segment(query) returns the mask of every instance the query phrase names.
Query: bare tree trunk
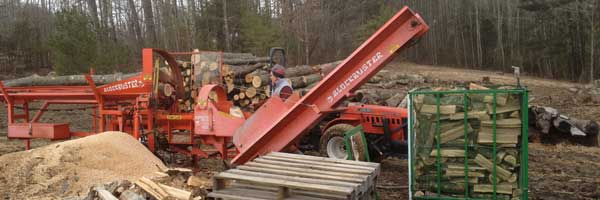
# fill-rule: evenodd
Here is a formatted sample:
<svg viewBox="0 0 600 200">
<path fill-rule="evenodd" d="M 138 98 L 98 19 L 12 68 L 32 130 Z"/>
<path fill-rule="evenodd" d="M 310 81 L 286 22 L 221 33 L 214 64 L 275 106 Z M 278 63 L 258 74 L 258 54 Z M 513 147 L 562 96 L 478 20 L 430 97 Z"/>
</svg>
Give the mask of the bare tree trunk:
<svg viewBox="0 0 600 200">
<path fill-rule="evenodd" d="M 497 0 L 497 40 L 499 47 L 500 54 L 501 60 L 501 69 L 504 70 L 506 66 L 505 65 L 505 57 L 503 35 L 503 30 L 502 25 L 503 21 L 502 14 L 502 9 L 501 1 L 505 1 L 503 0 Z"/>
<path fill-rule="evenodd" d="M 595 56 L 594 52 L 595 48 L 595 13 L 597 1 L 592 1 L 592 3 L 591 7 L 592 7 L 591 11 L 590 28 L 591 36 L 590 41 L 591 39 L 590 46 L 590 83 L 593 84 L 594 78 L 594 64 Z"/>
<path fill-rule="evenodd" d="M 196 1 L 192 0 L 188 0 L 188 15 L 189 13 L 188 22 L 188 36 L 190 40 L 190 45 L 193 47 L 191 48 L 195 48 L 197 47 L 194 28 L 196 27 L 196 5 Z"/>
<path fill-rule="evenodd" d="M 228 21 L 227 8 L 227 0 L 222 0 L 223 6 L 222 4 L 223 12 L 224 29 L 225 39 L 225 47 L 226 51 L 231 51 L 230 37 Z"/>
<path fill-rule="evenodd" d="M 149 38 L 149 44 L 145 44 L 148 46 L 156 46 L 157 44 L 157 38 L 155 28 L 154 19 L 151 0 L 142 0 L 142 6 L 144 13 L 145 22 L 146 28 L 146 36 L 148 40 Z"/>
<path fill-rule="evenodd" d="M 117 36 L 115 22 L 113 14 L 114 13 L 113 9 L 113 2 L 112 0 L 108 0 L 106 3 L 107 5 L 107 9 L 106 13 L 109 20 L 111 32 L 111 39 L 115 42 L 117 42 Z"/>
<path fill-rule="evenodd" d="M 482 47 L 481 30 L 479 16 L 479 7 L 477 3 L 479 1 L 474 1 L 476 2 L 475 5 L 476 26 L 477 44 L 477 53 L 478 57 L 477 61 L 478 68 L 480 68 L 481 70 L 483 59 Z"/>
<path fill-rule="evenodd" d="M 138 42 L 137 44 L 139 45 L 139 44 L 143 43 L 143 39 L 141 34 L 141 30 L 140 26 L 139 19 L 136 9 L 136 6 L 134 0 L 128 0 L 128 5 L 130 13 L 131 22 L 133 31 Z"/>
<path fill-rule="evenodd" d="M 99 21 L 98 16 L 97 5 L 95 0 L 88 0 L 88 7 L 90 14 L 92 18 L 93 23 L 96 29 L 99 27 Z"/>
</svg>

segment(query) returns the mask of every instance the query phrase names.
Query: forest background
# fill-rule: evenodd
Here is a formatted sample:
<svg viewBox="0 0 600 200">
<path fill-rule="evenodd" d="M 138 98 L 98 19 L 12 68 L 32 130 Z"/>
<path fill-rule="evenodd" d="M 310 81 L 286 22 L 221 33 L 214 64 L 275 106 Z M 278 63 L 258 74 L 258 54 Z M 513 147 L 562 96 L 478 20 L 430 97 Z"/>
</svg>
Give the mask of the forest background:
<svg viewBox="0 0 600 200">
<path fill-rule="evenodd" d="M 598 78 L 600 19 L 600 3 L 596 0 L 0 0 L 0 72 L 4 74 L 49 69 L 61 74 L 75 74 L 89 71 L 90 66 L 101 73 L 125 72 L 138 70 L 141 57 L 141 49 L 145 47 L 161 48 L 171 51 L 190 51 L 194 49 L 236 52 L 249 52 L 262 56 L 266 55 L 269 48 L 277 46 L 286 48 L 291 64 L 317 64 L 345 58 L 383 23 L 404 6 L 408 6 L 420 14 L 431 27 L 430 32 L 413 48 L 403 54 L 403 59 L 423 64 L 440 65 L 508 72 L 512 71 L 511 66 L 519 66 L 527 74 L 547 78 L 586 82 Z"/>
</svg>

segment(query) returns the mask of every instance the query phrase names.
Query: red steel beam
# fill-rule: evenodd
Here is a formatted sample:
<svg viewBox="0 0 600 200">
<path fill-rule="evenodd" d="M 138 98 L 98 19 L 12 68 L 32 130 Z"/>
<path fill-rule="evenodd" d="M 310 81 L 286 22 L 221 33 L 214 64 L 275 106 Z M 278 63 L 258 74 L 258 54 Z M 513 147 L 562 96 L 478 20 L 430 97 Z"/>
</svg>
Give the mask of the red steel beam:
<svg viewBox="0 0 600 200">
<path fill-rule="evenodd" d="M 394 58 L 396 53 L 401 49 L 408 47 L 427 32 L 429 28 L 422 18 L 405 6 L 364 43 L 339 65 L 314 88 L 291 107 L 283 106 L 274 101 L 282 101 L 278 98 L 271 98 L 234 133 L 234 143 L 241 152 L 231 162 L 235 164 L 242 164 L 258 156 L 273 151 L 280 151 L 299 139 L 307 130 L 324 117 L 325 113 L 336 108 L 342 101 Z M 272 110 L 275 106 L 282 115 L 275 115 L 271 112 L 263 112 L 259 110 Z"/>
</svg>

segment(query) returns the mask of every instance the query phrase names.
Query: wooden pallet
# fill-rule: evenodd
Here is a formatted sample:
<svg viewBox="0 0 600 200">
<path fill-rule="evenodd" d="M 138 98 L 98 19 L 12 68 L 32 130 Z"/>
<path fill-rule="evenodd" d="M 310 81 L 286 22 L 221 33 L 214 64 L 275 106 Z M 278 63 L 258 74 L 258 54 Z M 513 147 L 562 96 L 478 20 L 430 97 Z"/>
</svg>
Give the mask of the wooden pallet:
<svg viewBox="0 0 600 200">
<path fill-rule="evenodd" d="M 380 165 L 376 163 L 353 161 L 294 154 L 273 152 L 245 164 L 213 176 L 213 191 L 207 196 L 218 199 L 248 199 L 252 200 L 283 199 L 307 199 L 311 200 L 334 199 L 374 199 L 375 186 L 380 170 Z"/>
</svg>

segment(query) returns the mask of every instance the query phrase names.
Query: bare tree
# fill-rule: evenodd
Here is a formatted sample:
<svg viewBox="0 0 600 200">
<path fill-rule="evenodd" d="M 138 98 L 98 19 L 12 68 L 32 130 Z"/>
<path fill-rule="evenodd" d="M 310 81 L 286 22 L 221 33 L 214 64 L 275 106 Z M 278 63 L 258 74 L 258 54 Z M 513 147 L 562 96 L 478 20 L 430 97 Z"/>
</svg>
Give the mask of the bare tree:
<svg viewBox="0 0 600 200">
<path fill-rule="evenodd" d="M 142 0 L 142 6 L 144 13 L 144 17 L 146 28 L 146 33 L 147 37 L 149 40 L 149 44 L 147 43 L 146 45 L 150 45 L 154 46 L 157 45 L 157 39 L 154 21 L 152 2 L 151 0 Z"/>
</svg>

